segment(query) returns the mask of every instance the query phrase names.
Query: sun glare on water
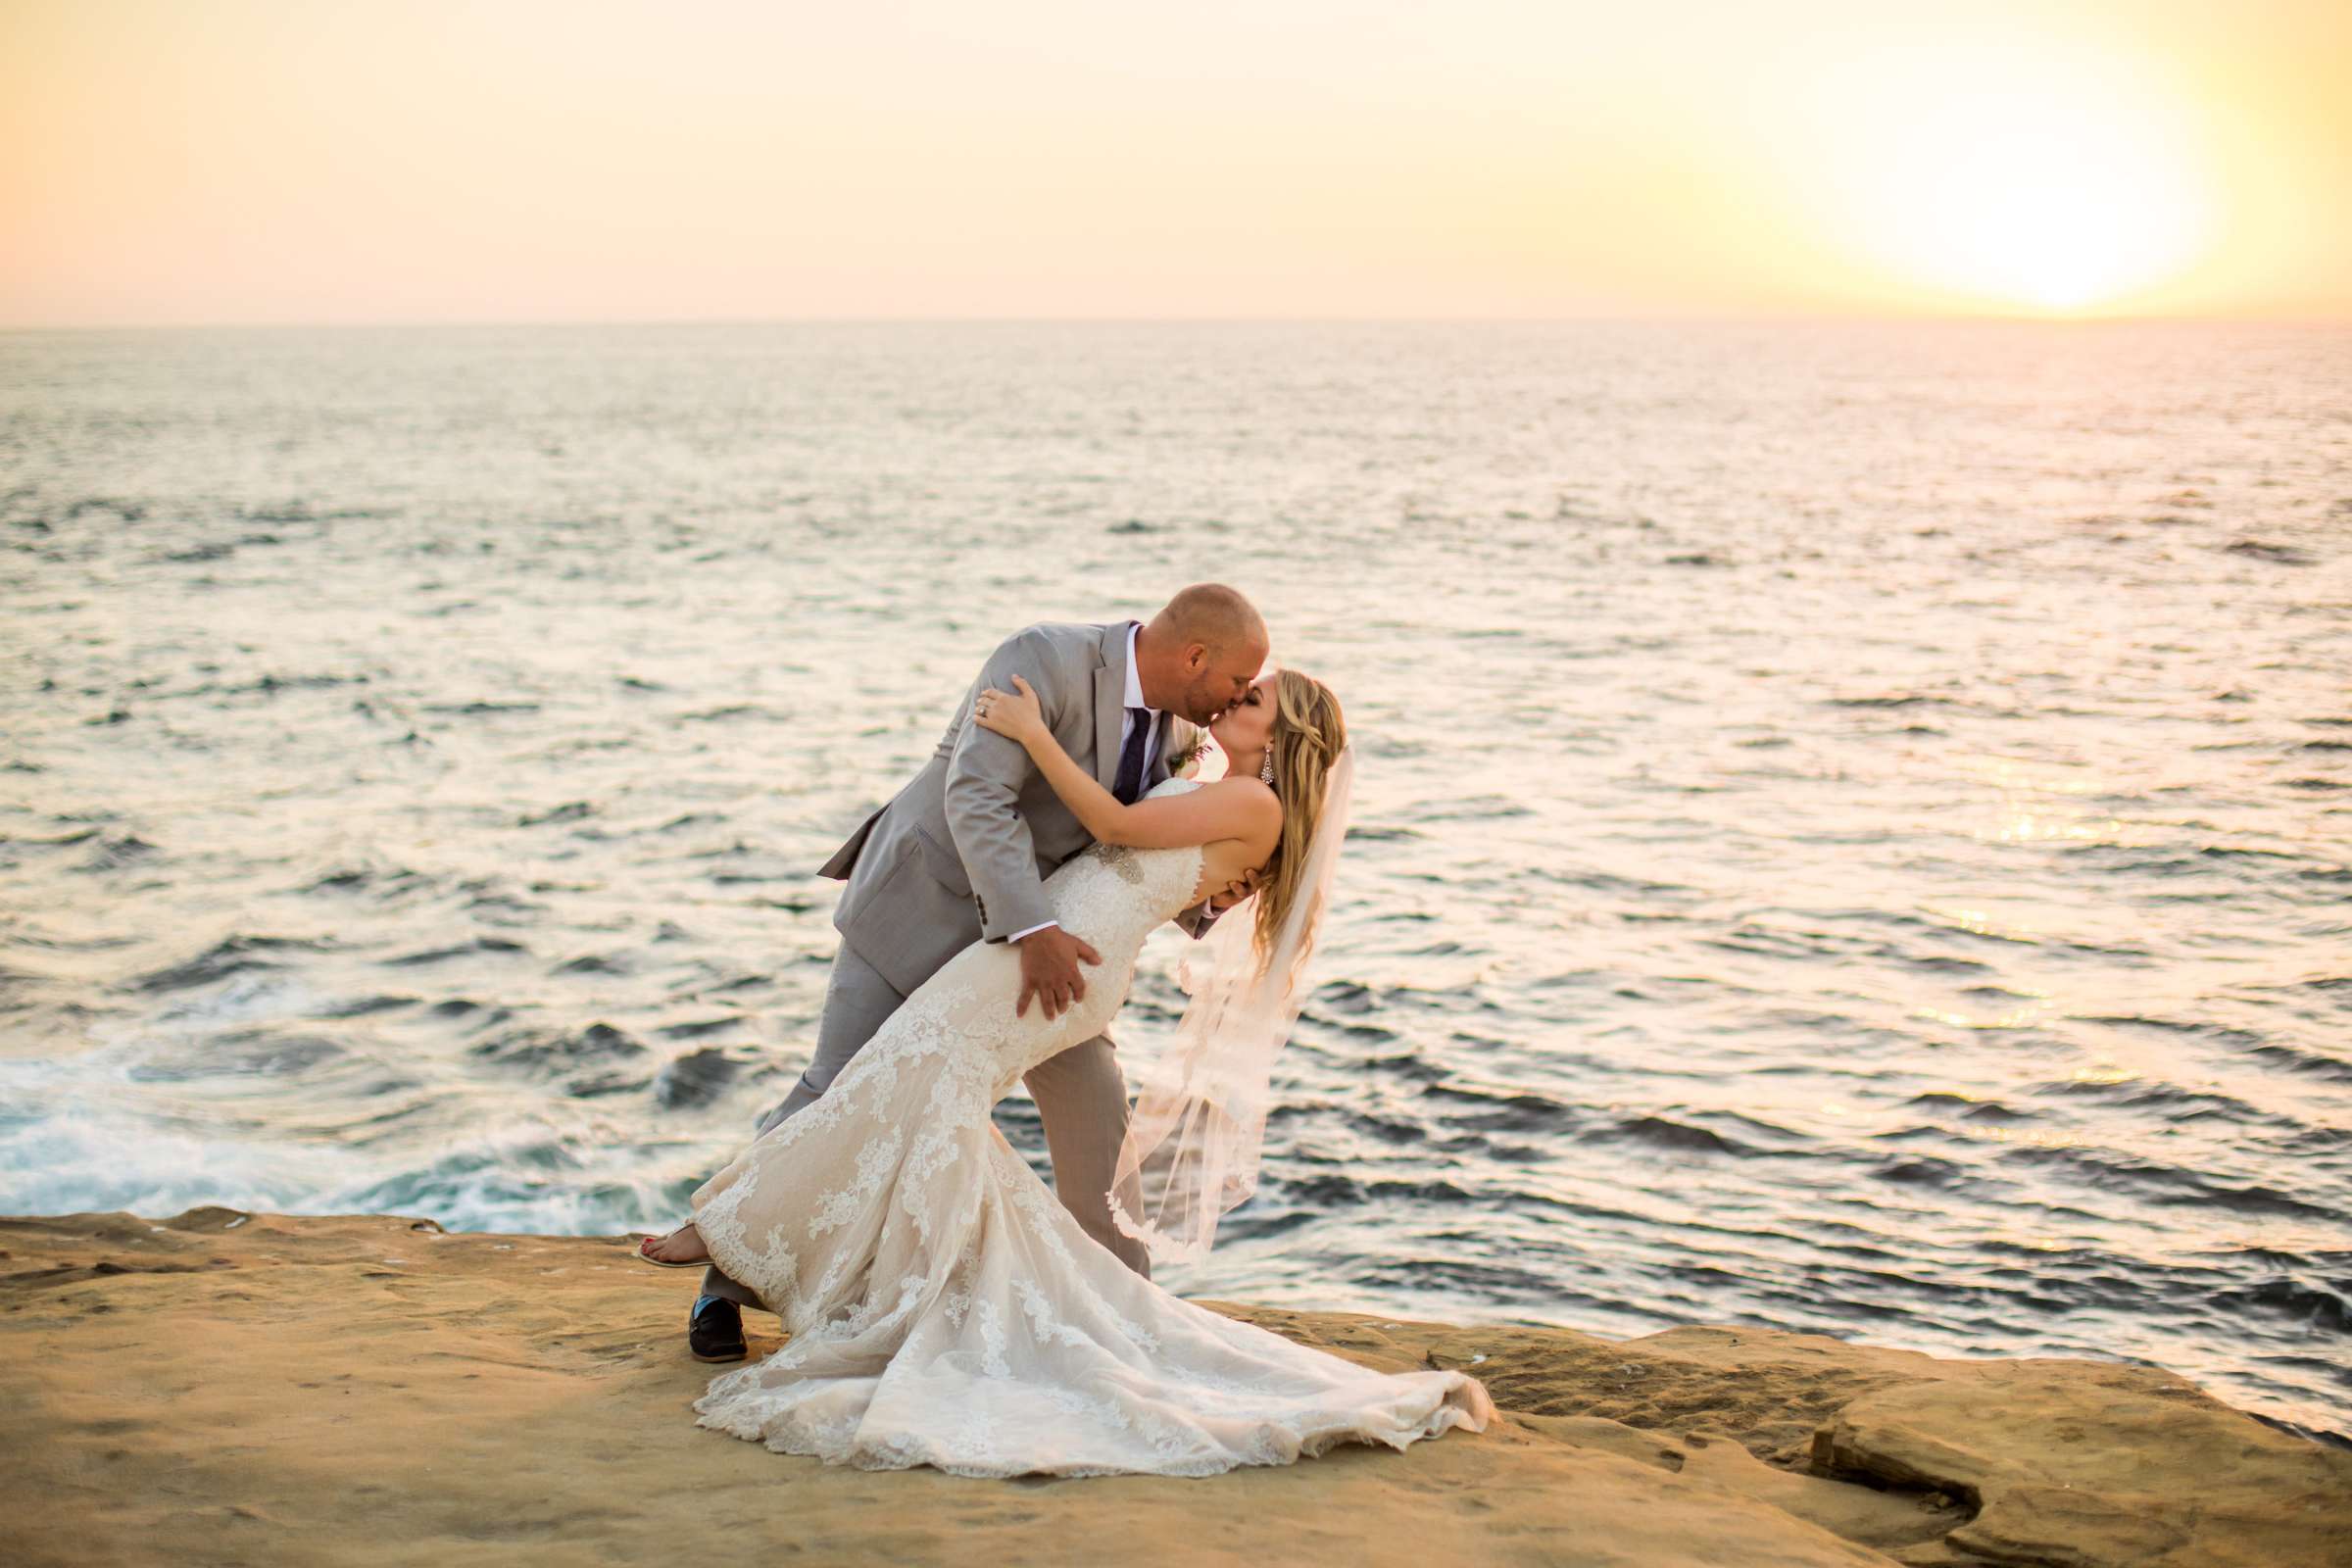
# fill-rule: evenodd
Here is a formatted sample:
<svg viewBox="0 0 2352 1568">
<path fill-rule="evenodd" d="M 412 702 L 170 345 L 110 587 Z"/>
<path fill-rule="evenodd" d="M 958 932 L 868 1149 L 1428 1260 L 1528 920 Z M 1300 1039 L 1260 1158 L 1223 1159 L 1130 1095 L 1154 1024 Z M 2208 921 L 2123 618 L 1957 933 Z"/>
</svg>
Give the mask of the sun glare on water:
<svg viewBox="0 0 2352 1568">
<path fill-rule="evenodd" d="M 1821 153 L 1825 221 L 1842 250 L 1889 282 L 1962 301 L 2055 314 L 2088 313 L 2180 278 L 2211 251 L 2216 227 L 2214 186 L 2185 105 L 2105 57 L 2013 50 L 1938 48 L 1886 52 L 1839 61 L 1823 72 L 1813 109 L 1832 141 Z"/>
</svg>

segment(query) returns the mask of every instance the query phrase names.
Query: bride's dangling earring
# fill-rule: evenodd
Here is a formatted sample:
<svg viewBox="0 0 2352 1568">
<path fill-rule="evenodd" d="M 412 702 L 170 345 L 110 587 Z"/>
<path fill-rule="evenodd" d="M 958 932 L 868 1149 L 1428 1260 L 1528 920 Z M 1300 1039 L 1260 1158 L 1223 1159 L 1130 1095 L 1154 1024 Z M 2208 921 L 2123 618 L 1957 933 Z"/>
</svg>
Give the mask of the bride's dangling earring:
<svg viewBox="0 0 2352 1568">
<path fill-rule="evenodd" d="M 1270 743 L 1264 752 L 1258 775 L 1261 781 L 1271 788 L 1275 783 L 1275 773 Z"/>
</svg>

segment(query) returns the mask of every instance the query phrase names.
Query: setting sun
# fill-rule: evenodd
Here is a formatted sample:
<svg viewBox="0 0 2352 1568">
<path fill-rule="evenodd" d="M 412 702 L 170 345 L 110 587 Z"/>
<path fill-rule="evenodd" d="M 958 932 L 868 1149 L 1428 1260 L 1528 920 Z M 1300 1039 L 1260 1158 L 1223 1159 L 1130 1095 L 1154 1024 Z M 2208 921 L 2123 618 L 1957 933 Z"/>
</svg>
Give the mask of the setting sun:
<svg viewBox="0 0 2352 1568">
<path fill-rule="evenodd" d="M 2112 58 L 2022 49 L 1919 47 L 1846 57 L 1822 73 L 1812 110 L 1823 135 L 1816 191 L 1822 227 L 1856 261 L 1959 305 L 2004 306 L 2059 314 L 2095 311 L 2180 278 L 2209 255 L 2217 233 L 2216 180 L 2181 102 L 2133 77 Z"/>
<path fill-rule="evenodd" d="M 275 5 L 263 0 L 58 0 L 0 8 L 0 325 L 920 318 L 1488 318 L 1750 316 L 2346 318 L 2352 304 L 2352 7 L 2298 0 L 2145 0 L 2127 14 L 2091 0 L 1806 0 L 1766 8 L 1694 0 L 1664 7 L 1369 4 L 1342 27 L 1324 0 L 1227 6 L 1174 33 L 1120 10 L 1017 4 L 978 15 L 941 0 L 818 13 L 728 0 L 675 10 L 645 1 Z"/>
</svg>

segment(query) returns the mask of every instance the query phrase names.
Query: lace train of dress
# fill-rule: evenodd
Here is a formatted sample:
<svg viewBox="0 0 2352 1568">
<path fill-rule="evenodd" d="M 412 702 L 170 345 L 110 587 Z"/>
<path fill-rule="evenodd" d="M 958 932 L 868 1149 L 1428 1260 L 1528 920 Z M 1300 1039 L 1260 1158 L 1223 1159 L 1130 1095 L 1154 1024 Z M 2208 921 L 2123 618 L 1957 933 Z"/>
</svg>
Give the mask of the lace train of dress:
<svg viewBox="0 0 2352 1568">
<path fill-rule="evenodd" d="M 760 1137 L 692 1196 L 696 1224 L 719 1266 L 777 1309 L 792 1337 L 774 1355 L 716 1376 L 697 1403 L 698 1424 L 791 1452 L 872 1470 L 929 1464 L 958 1475 L 1212 1474 L 1243 1465 L 1286 1463 L 1348 1441 L 1403 1446 L 1458 1425 L 1481 1431 L 1494 1411 L 1484 1387 L 1461 1372 L 1378 1373 L 1182 1300 L 1132 1272 L 1088 1236 L 996 1130 L 989 1109 L 1033 1065 L 1101 1032 L 1123 1000 L 1145 936 L 1191 902 L 1201 852 L 1093 847 L 1046 882 L 1057 917 L 1103 956 L 1080 1004 L 1057 1019 L 1014 1015 L 1019 960 L 1007 945 L 974 944 L 914 993 L 816 1102 Z"/>
</svg>

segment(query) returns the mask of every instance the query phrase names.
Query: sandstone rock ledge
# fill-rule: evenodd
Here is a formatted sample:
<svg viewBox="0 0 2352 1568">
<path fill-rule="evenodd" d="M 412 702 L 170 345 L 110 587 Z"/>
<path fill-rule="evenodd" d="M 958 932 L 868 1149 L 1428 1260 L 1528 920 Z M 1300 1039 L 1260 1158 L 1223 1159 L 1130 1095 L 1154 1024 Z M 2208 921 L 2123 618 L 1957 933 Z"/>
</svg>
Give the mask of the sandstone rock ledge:
<svg viewBox="0 0 2352 1568">
<path fill-rule="evenodd" d="M 1474 1365 L 1507 1414 L 1484 1435 L 1453 1433 L 1401 1453 L 1354 1446 L 1298 1465 L 1198 1480 L 969 1481 L 933 1472 L 849 1472 L 696 1428 L 689 1407 L 712 1371 L 684 1356 L 678 1331 L 695 1276 L 633 1262 L 625 1239 L 442 1234 L 432 1222 L 393 1216 L 292 1217 L 203 1207 L 161 1222 L 121 1213 L 0 1219 L 0 1561 L 21 1568 L 54 1564 L 889 1563 L 1102 1564 L 1144 1554 L 1165 1563 L 1539 1564 L 1716 1568 L 1878 1564 L 2216 1565 L 2278 1568 L 2352 1563 L 2352 1455 L 2281 1435 L 2164 1373 L 2066 1360 L 1957 1361 L 1787 1334 L 1690 1327 L 1619 1344 L 1561 1330 L 1471 1328 L 1221 1304 L 1216 1308 L 1377 1366 Z M 754 1355 L 774 1348 L 773 1319 L 753 1316 Z"/>
</svg>

